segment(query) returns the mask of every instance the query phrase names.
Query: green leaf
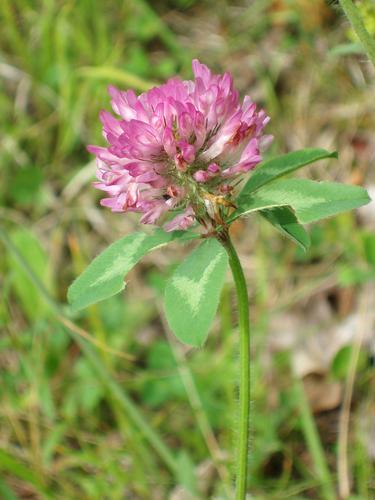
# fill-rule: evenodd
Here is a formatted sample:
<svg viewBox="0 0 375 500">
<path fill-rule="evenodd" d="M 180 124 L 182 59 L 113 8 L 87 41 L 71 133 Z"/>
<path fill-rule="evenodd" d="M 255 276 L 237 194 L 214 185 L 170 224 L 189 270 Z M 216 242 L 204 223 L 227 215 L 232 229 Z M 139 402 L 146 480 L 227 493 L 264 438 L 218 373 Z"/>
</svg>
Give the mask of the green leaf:
<svg viewBox="0 0 375 500">
<path fill-rule="evenodd" d="M 17 500 L 19 499 L 3 480 L 0 477 L 0 498 L 2 498 L 4 500 Z"/>
<path fill-rule="evenodd" d="M 9 186 L 9 193 L 10 195 L 16 203 L 25 204 L 34 203 L 40 198 L 40 190 L 43 180 L 43 175 L 42 170 L 38 167 L 31 166 L 16 171 Z"/>
<path fill-rule="evenodd" d="M 31 468 L 20 460 L 12 455 L 5 449 L 0 449 L 0 471 L 10 474 L 15 477 L 27 482 L 44 491 L 46 490 L 42 485 L 40 480 Z"/>
<path fill-rule="evenodd" d="M 317 148 L 309 148 L 288 153 L 284 155 L 273 158 L 264 162 L 256 168 L 240 193 L 237 201 L 241 204 L 242 199 L 266 184 L 275 180 L 280 177 L 292 172 L 302 167 L 322 159 L 329 158 L 337 158 L 337 152 L 329 152 L 323 149 Z"/>
<path fill-rule="evenodd" d="M 242 215 L 256 211 L 266 209 L 277 207 L 291 207 L 300 223 L 304 224 L 314 222 L 326 217 L 332 216 L 338 213 L 360 207 L 368 203 L 370 199 L 365 189 L 359 186 L 328 182 L 319 182 L 302 179 L 288 179 L 276 181 L 246 196 L 241 196 L 241 202 L 238 208 L 232 215 L 228 222 L 230 222 Z"/>
<path fill-rule="evenodd" d="M 335 379 L 344 379 L 347 375 L 348 369 L 349 371 L 353 354 L 354 346 L 350 345 L 344 345 L 336 354 L 332 361 L 330 369 L 331 373 Z M 367 354 L 362 350 L 359 354 L 358 363 L 358 368 L 359 372 L 365 369 L 367 360 Z"/>
<path fill-rule="evenodd" d="M 153 407 L 157 407 L 168 401 L 174 401 L 184 398 L 186 394 L 178 369 L 174 355 L 168 342 L 161 340 L 153 343 L 148 352 L 147 361 L 147 370 L 150 375 L 146 380 L 141 390 L 142 399 L 145 403 Z"/>
<path fill-rule="evenodd" d="M 157 84 L 153 82 L 144 80 L 136 75 L 117 67 L 105 66 L 94 66 L 90 67 L 82 67 L 77 71 L 77 75 L 87 79 L 110 81 L 131 88 L 137 89 L 141 91 L 146 91 Z"/>
<path fill-rule="evenodd" d="M 337 45 L 328 51 L 329 56 L 341 56 L 352 55 L 365 54 L 365 50 L 360 42 L 353 42 L 351 43 L 345 43 Z"/>
<path fill-rule="evenodd" d="M 288 207 L 277 207 L 270 209 L 261 211 L 260 214 L 270 223 L 282 233 L 299 245 L 305 250 L 310 246 L 310 238 L 303 226 L 299 224 L 294 212 Z"/>
<path fill-rule="evenodd" d="M 343 287 L 354 286 L 362 285 L 369 282 L 373 282 L 375 279 L 375 270 L 361 264 L 356 261 L 352 264 L 344 263 L 337 266 L 337 270 L 338 284 Z"/>
<path fill-rule="evenodd" d="M 367 232 L 362 235 L 362 238 L 365 256 L 368 263 L 371 267 L 375 269 L 375 233 L 371 232 Z"/>
<path fill-rule="evenodd" d="M 228 260 L 226 252 L 222 246 L 217 240 L 210 238 L 201 244 L 176 270 L 171 278 L 167 281 L 165 292 L 165 301 L 166 317 L 171 328 L 180 341 L 195 346 L 202 346 L 207 336 L 209 328 L 213 320 L 218 306 L 221 289 L 224 283 Z"/>
<path fill-rule="evenodd" d="M 186 241 L 200 236 L 195 233 L 184 231 L 176 231 L 168 233 L 162 230 L 156 230 L 153 234 L 148 234 L 140 232 L 131 234 L 124 237 L 112 244 L 91 262 L 91 263 L 79 277 L 73 282 L 68 291 L 68 300 L 71 305 L 73 310 L 79 310 L 87 306 L 112 296 L 124 289 L 126 285 L 124 277 L 130 270 L 145 254 L 174 240 Z"/>
<path fill-rule="evenodd" d="M 185 489 L 196 497 L 197 493 L 197 481 L 195 469 L 195 465 L 192 459 L 188 453 L 183 449 L 178 454 L 176 458 L 179 482 Z"/>
<path fill-rule="evenodd" d="M 11 232 L 9 236 L 12 243 L 16 249 L 28 263 L 31 269 L 49 291 L 53 294 L 53 279 L 51 266 L 49 256 L 37 236 L 24 227 L 20 227 Z M 48 314 L 48 307 L 45 303 L 39 292 L 31 286 L 31 282 L 29 277 L 25 275 L 24 271 L 18 260 L 10 250 L 7 254 L 9 273 L 14 291 L 17 298 L 22 305 L 24 311 L 30 320 L 34 321 L 44 317 Z"/>
</svg>

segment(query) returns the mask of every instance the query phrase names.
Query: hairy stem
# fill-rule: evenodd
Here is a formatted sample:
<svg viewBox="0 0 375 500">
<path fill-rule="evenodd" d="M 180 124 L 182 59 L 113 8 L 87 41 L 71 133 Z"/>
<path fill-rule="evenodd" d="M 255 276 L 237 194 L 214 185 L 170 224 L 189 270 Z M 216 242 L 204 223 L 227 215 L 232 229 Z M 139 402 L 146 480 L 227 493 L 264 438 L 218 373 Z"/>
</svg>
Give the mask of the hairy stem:
<svg viewBox="0 0 375 500">
<path fill-rule="evenodd" d="M 236 483 L 236 500 L 245 500 L 247 487 L 248 452 L 249 440 L 250 397 L 250 340 L 249 317 L 249 305 L 247 288 L 244 273 L 237 253 L 230 239 L 229 235 L 225 234 L 221 242 L 224 246 L 229 256 L 229 261 L 236 289 L 238 305 L 240 344 L 240 370 L 239 391 L 240 409 L 239 430 L 236 472 L 237 472 Z"/>
<path fill-rule="evenodd" d="M 375 40 L 371 36 L 367 30 L 363 22 L 360 14 L 358 8 L 354 4 L 352 0 L 339 0 L 342 8 L 345 14 L 349 20 L 354 30 L 362 44 L 367 54 L 375 67 Z"/>
</svg>

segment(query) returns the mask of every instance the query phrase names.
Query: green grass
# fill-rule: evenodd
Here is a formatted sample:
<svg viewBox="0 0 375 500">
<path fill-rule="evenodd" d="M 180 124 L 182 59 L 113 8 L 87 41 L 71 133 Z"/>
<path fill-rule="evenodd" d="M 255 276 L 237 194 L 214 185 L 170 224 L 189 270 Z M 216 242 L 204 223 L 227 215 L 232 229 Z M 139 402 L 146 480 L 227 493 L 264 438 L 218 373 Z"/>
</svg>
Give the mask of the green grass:
<svg viewBox="0 0 375 500">
<path fill-rule="evenodd" d="M 308 146 L 339 150 L 339 162 L 318 164 L 307 171 L 312 178 L 374 184 L 371 159 L 375 123 L 373 115 L 373 76 L 357 55 L 336 56 L 328 50 L 348 41 L 342 19 L 333 8 L 307 26 L 304 2 L 280 1 L 281 11 L 271 7 L 272 1 L 256 0 L 250 7 L 223 1 L 111 1 L 3 0 L 0 4 L 0 181 L 0 290 L 0 498 L 82 499 L 167 498 L 179 486 L 198 498 L 230 498 L 235 459 L 237 346 L 232 286 L 228 278 L 219 313 L 205 348 L 186 351 L 168 334 L 160 306 L 166 280 L 187 250 L 176 247 L 151 254 L 131 274 L 126 292 L 72 316 L 65 302 L 68 285 L 104 246 L 138 227 L 137 217 L 116 215 L 99 207 L 99 195 L 91 186 L 95 171 L 85 144 L 102 142 L 98 111 L 110 107 L 106 89 L 109 83 L 142 91 L 176 73 L 190 77 L 190 59 L 198 56 L 217 70 L 231 70 L 242 93 L 249 92 L 272 115 L 270 130 L 275 136 L 273 151 L 283 152 Z M 337 465 L 339 407 L 314 413 L 304 386 L 292 373 L 298 342 L 276 349 L 270 345 L 270 334 L 280 313 L 292 316 L 308 311 L 317 300 L 331 311 L 328 323 L 317 317 L 298 332 L 300 343 L 310 334 L 338 325 L 358 309 L 364 292 L 370 297 L 375 273 L 375 241 L 371 225 L 354 214 L 346 214 L 309 229 L 313 247 L 306 253 L 275 233 L 266 221 L 239 226 L 234 235 L 249 281 L 252 324 L 252 411 L 250 483 L 253 499 L 333 498 L 340 480 Z M 370 499 L 375 496 L 374 469 L 369 453 L 375 374 L 366 343 L 356 369 L 349 433 L 349 468 L 353 498 Z M 346 354 L 339 353 L 333 367 L 328 366 L 325 378 L 345 386 L 347 377 Z M 277 327 L 286 332 L 281 319 Z"/>
</svg>

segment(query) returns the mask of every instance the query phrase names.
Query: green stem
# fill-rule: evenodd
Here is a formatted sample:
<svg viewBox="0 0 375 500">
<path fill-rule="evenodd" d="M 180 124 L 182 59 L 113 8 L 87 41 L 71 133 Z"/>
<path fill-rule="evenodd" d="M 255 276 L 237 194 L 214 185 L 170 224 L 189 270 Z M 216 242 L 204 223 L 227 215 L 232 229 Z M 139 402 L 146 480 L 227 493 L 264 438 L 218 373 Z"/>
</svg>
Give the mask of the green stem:
<svg viewBox="0 0 375 500">
<path fill-rule="evenodd" d="M 352 0 L 339 0 L 342 8 L 344 12 L 349 20 L 354 30 L 365 49 L 370 59 L 375 67 L 375 40 L 371 36 L 367 30 L 362 20 L 361 16 L 357 7 L 353 4 Z"/>
<path fill-rule="evenodd" d="M 249 437 L 250 397 L 250 340 L 249 317 L 249 305 L 247 287 L 243 270 L 237 253 L 230 239 L 229 235 L 225 235 L 221 242 L 224 246 L 229 256 L 229 261 L 236 289 L 238 305 L 240 344 L 240 371 L 239 392 L 240 408 L 238 452 L 236 469 L 237 473 L 236 482 L 236 500 L 245 500 L 246 496 L 247 484 L 248 455 Z"/>
</svg>

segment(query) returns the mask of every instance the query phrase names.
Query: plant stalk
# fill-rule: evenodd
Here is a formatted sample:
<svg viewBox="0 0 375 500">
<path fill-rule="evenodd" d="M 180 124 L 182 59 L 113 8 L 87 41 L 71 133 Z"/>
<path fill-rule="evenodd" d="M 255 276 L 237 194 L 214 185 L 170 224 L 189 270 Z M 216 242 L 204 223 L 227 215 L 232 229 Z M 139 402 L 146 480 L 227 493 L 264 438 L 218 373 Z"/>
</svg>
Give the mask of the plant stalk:
<svg viewBox="0 0 375 500">
<path fill-rule="evenodd" d="M 362 44 L 368 56 L 372 62 L 375 67 L 375 40 L 371 36 L 367 30 L 364 24 L 358 9 L 354 4 L 352 0 L 339 0 L 340 4 L 352 27 Z"/>
<path fill-rule="evenodd" d="M 239 330 L 240 340 L 240 369 L 239 392 L 239 412 L 240 410 L 238 444 L 236 472 L 236 500 L 245 500 L 247 488 L 248 457 L 249 445 L 250 394 L 250 339 L 249 316 L 249 302 L 246 282 L 243 270 L 237 253 L 228 234 L 224 234 L 220 240 L 227 252 L 229 257 L 229 261 L 236 289 L 238 305 Z"/>
</svg>

